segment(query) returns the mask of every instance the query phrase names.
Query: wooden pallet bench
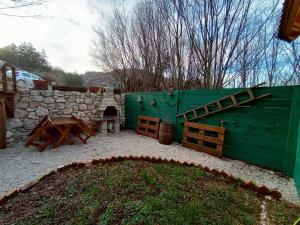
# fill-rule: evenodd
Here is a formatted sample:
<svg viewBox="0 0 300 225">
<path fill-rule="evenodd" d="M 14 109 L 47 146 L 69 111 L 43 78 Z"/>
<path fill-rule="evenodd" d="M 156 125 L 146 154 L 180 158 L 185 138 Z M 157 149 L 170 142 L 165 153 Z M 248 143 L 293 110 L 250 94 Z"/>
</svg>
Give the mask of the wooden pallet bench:
<svg viewBox="0 0 300 225">
<path fill-rule="evenodd" d="M 184 129 L 182 145 L 186 147 L 194 149 L 203 152 L 216 156 L 220 157 L 222 155 L 223 149 L 224 140 L 225 132 L 226 129 L 223 127 L 218 127 L 209 125 L 199 124 L 191 122 L 185 122 L 184 125 Z"/>
<path fill-rule="evenodd" d="M 158 139 L 159 130 L 160 118 L 151 117 L 139 115 L 138 118 L 137 133 L 143 135 L 148 136 L 153 138 Z"/>
</svg>

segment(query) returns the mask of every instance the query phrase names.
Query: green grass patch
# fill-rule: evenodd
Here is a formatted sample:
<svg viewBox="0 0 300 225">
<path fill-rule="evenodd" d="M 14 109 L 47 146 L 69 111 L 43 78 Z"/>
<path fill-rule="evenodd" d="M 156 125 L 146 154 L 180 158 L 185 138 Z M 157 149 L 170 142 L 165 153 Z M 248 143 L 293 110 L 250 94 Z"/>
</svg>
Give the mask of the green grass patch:
<svg viewBox="0 0 300 225">
<path fill-rule="evenodd" d="M 92 168 L 70 169 L 47 178 L 26 193 L 18 195 L 0 208 L 0 224 L 36 225 L 41 224 L 74 224 L 82 225 L 97 224 L 101 225 L 116 224 L 152 224 L 175 225 L 188 224 L 233 225 L 244 224 L 248 225 L 259 224 L 261 199 L 253 192 L 242 188 L 240 182 L 232 182 L 227 178 L 206 172 L 197 167 L 171 164 L 163 164 L 140 161 L 125 161 L 93 166 Z M 296 219 L 300 211 L 299 207 L 294 206 L 282 201 L 278 202 L 268 201 L 269 220 L 274 224 L 289 224 Z"/>
</svg>

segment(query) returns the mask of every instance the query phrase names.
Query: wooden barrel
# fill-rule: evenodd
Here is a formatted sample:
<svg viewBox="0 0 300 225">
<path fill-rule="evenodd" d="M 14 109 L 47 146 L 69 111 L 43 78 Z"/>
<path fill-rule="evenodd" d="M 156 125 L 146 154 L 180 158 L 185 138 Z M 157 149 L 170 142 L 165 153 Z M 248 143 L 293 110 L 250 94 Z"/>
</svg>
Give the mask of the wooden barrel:
<svg viewBox="0 0 300 225">
<path fill-rule="evenodd" d="M 6 121 L 5 104 L 5 100 L 4 98 L 0 96 L 0 149 L 5 149 L 7 147 L 6 144 Z"/>
<path fill-rule="evenodd" d="M 160 123 L 159 134 L 159 143 L 162 144 L 168 145 L 172 144 L 173 140 L 173 124 L 165 123 Z"/>
</svg>

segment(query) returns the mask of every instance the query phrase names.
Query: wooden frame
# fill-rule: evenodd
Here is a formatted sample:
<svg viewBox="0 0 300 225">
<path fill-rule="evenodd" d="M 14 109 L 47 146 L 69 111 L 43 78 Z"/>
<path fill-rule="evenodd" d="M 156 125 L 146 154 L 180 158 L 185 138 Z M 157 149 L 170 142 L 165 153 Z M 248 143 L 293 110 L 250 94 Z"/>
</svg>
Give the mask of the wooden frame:
<svg viewBox="0 0 300 225">
<path fill-rule="evenodd" d="M 244 104 L 249 103 L 258 99 L 264 98 L 272 95 L 271 94 L 271 93 L 264 94 L 259 96 L 255 96 L 254 92 L 256 88 L 266 83 L 262 83 L 250 88 L 240 91 L 217 100 L 200 106 L 187 111 L 177 115 L 177 117 L 183 116 L 185 122 L 190 121 L 192 121 L 213 114 L 239 106 Z M 242 95 L 248 96 L 246 100 L 242 100 L 242 101 L 238 100 L 238 96 L 239 96 Z M 222 102 L 227 100 L 231 102 L 231 104 L 227 106 L 222 105 Z M 209 109 L 212 107 L 214 109 Z"/>
<path fill-rule="evenodd" d="M 6 117 L 11 118 L 15 117 L 14 116 L 14 95 L 15 95 L 17 91 L 16 76 L 16 68 L 8 63 L 1 60 L 0 61 L 0 68 L 2 75 L 2 90 L 0 90 L 0 96 L 4 97 L 5 101 L 5 103 Z M 12 76 L 13 88 L 12 90 L 8 90 L 7 77 L 7 67 L 10 67 L 12 71 Z"/>
<path fill-rule="evenodd" d="M 8 63 L 4 61 L 0 60 L 0 68 L 2 75 L 3 73 L 2 80 L 2 92 L 12 92 L 16 93 L 17 92 L 16 75 L 16 68 Z M 10 67 L 12 71 L 13 90 L 8 90 L 7 79 L 7 67 Z"/>
<path fill-rule="evenodd" d="M 139 115 L 138 118 L 137 133 L 157 139 L 158 139 L 159 129 L 160 122 L 160 118 L 151 117 Z"/>
<path fill-rule="evenodd" d="M 222 155 L 225 133 L 226 128 L 222 127 L 218 127 L 209 125 L 200 124 L 189 122 L 185 122 L 184 124 L 184 128 L 182 145 L 186 147 L 190 148 L 203 152 L 216 156 L 220 157 Z"/>
<path fill-rule="evenodd" d="M 5 149 L 6 147 L 6 120 L 5 103 L 5 98 L 0 95 L 0 149 Z"/>
</svg>

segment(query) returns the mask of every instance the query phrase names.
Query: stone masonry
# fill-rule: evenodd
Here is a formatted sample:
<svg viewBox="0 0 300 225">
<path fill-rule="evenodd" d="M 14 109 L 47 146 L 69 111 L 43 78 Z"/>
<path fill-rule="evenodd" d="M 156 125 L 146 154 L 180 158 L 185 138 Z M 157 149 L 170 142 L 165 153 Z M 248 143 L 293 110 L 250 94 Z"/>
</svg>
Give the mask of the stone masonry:
<svg viewBox="0 0 300 225">
<path fill-rule="evenodd" d="M 15 97 L 15 117 L 11 119 L 7 119 L 6 127 L 7 131 L 7 141 L 10 146 L 17 142 L 26 140 L 30 131 L 34 128 L 43 117 L 47 115 L 54 116 L 69 116 L 73 115 L 86 120 L 90 120 L 92 118 L 101 114 L 101 111 L 105 109 L 109 104 L 118 108 L 121 116 L 124 116 L 124 97 L 117 95 L 94 93 L 85 93 L 70 91 L 36 90 L 31 89 L 29 90 L 21 90 Z"/>
</svg>

